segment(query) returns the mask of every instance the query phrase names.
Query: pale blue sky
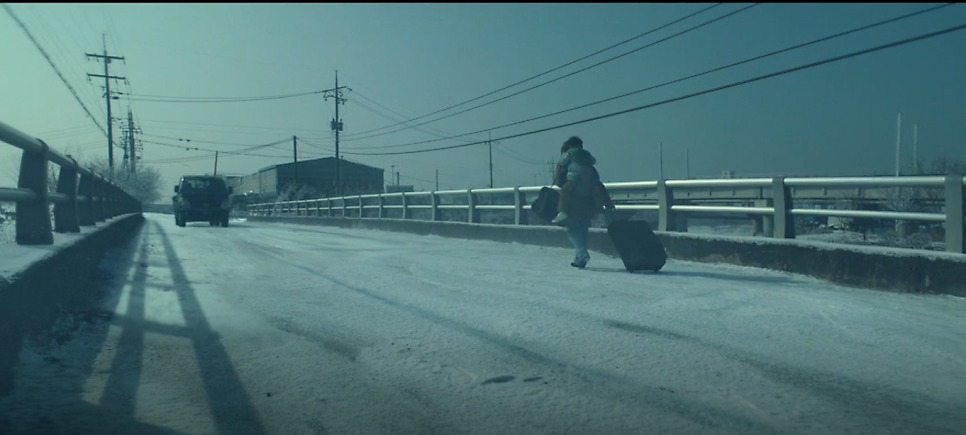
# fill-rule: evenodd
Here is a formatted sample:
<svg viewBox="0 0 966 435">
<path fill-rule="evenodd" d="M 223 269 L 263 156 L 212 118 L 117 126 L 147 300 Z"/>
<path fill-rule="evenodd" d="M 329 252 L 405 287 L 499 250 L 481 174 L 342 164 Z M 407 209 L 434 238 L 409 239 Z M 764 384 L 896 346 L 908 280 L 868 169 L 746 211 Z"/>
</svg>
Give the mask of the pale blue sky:
<svg viewBox="0 0 966 435">
<path fill-rule="evenodd" d="M 134 94 L 198 97 L 237 97 L 287 94 L 332 88 L 337 68 L 340 82 L 388 109 L 414 118 L 527 78 L 706 7 L 698 4 L 491 4 L 463 5 L 374 4 L 116 5 L 77 4 L 12 4 L 15 10 L 103 125 L 104 107 L 100 79 L 88 84 L 85 73 L 104 73 L 101 63 L 85 60 L 84 52 L 101 52 L 101 33 L 106 33 L 109 53 L 126 57 L 126 64 L 112 63 L 111 74 L 127 76 Z M 718 177 L 724 169 L 743 173 L 865 173 L 894 171 L 897 112 L 903 112 L 904 161 L 910 163 L 913 123 L 918 124 L 920 157 L 930 159 L 942 155 L 961 158 L 966 154 L 966 32 L 959 32 L 893 49 L 622 116 L 505 141 L 493 148 L 496 186 L 529 185 L 549 179 L 548 165 L 567 136 L 579 134 L 598 159 L 601 175 L 610 182 L 658 178 L 657 145 L 663 141 L 666 178 L 684 177 L 684 148 L 690 149 L 692 177 Z M 483 129 L 560 110 L 645 87 L 926 7 L 914 4 L 765 4 L 593 69 L 503 101 L 422 127 L 456 134 Z M 315 95 L 290 99 L 226 104 L 114 102 L 114 113 L 124 117 L 131 104 L 146 142 L 179 143 L 166 137 L 192 139 L 192 146 L 224 151 L 300 136 L 324 149 L 301 144 L 302 160 L 331 154 L 333 104 Z M 5 12 L 0 14 L 0 120 L 68 152 L 106 156 L 106 141 L 29 39 Z M 523 132 L 629 108 L 966 22 L 966 9 L 960 5 L 628 98 L 493 132 L 493 137 Z M 345 127 L 342 149 L 349 160 L 402 172 L 402 182 L 429 191 L 438 168 L 441 189 L 483 187 L 489 183 L 486 146 L 400 156 L 358 156 L 368 148 L 437 138 L 414 129 L 353 142 L 352 134 L 390 124 L 356 103 L 388 112 L 350 92 L 348 103 L 340 108 Z M 674 26 L 523 85 L 456 109 L 463 109 L 570 72 L 672 34 L 747 5 L 725 4 Z M 157 164 L 165 178 L 165 196 L 180 175 L 212 171 L 212 154 L 144 143 L 144 162 L 184 157 L 205 158 L 194 162 Z M 218 172 L 242 174 L 291 159 L 291 142 L 258 152 L 280 157 L 221 157 Z M 10 147 L 0 147 L 2 185 L 13 186 L 18 154 Z M 456 144 L 444 141 L 404 149 Z"/>
</svg>

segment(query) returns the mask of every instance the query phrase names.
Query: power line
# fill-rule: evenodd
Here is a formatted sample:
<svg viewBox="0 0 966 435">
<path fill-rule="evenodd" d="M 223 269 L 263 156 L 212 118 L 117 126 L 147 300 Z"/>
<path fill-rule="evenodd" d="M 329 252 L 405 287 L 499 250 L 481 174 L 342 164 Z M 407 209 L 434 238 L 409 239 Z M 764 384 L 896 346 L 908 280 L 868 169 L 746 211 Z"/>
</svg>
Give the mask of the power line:
<svg viewBox="0 0 966 435">
<path fill-rule="evenodd" d="M 182 103 L 228 103 L 243 102 L 264 101 L 291 98 L 325 93 L 330 90 L 321 90 L 291 94 L 255 97 L 174 97 L 168 96 L 146 95 L 128 94 L 130 100 L 134 101 L 145 102 Z"/>
<path fill-rule="evenodd" d="M 532 161 L 524 157 L 515 151 L 512 150 L 512 148 L 505 147 L 497 142 L 494 142 L 498 145 L 496 150 L 506 156 L 514 160 L 527 164 L 543 166 L 546 163 Z"/>
<path fill-rule="evenodd" d="M 106 130 L 100 124 L 80 98 L 75 90 L 61 73 L 48 54 L 34 37 L 31 33 L 8 5 L 4 2 L 3 7 L 10 16 L 27 35 L 30 40 L 46 59 L 58 76 L 78 102 L 100 131 L 107 137 L 109 136 Z"/>
<path fill-rule="evenodd" d="M 667 37 L 643 46 L 570 73 L 497 99 L 437 118 L 417 124 L 411 127 L 361 137 L 358 139 L 366 139 L 403 131 L 407 129 L 459 115 L 492 104 L 499 102 L 575 75 L 618 59 L 677 37 L 737 14 L 759 5 L 761 3 L 755 3 L 724 15 L 689 28 Z M 351 138 L 346 141 L 355 140 Z"/>
<path fill-rule="evenodd" d="M 74 61 L 74 56 L 67 54 L 74 50 L 64 44 L 58 36 L 56 32 L 52 30 L 48 24 L 51 20 L 41 14 L 40 10 L 30 10 L 37 20 L 37 27 L 46 34 L 51 46 L 62 55 L 61 66 L 66 65 L 65 69 L 70 77 L 81 77 L 84 67 L 79 67 Z M 92 87 L 82 86 L 79 91 L 80 94 L 87 90 L 87 96 L 92 96 L 96 102 L 101 98 L 93 89 Z M 93 105 L 103 120 L 107 116 L 99 105 Z M 77 39 L 69 38 L 74 40 L 75 45 L 82 52 L 84 47 L 76 45 Z M 61 29 L 65 26 L 59 26 Z"/>
<path fill-rule="evenodd" d="M 693 13 L 633 37 L 590 54 L 525 79 L 520 81 L 482 95 L 442 109 L 395 124 L 357 133 L 357 135 L 365 134 L 389 128 L 420 119 L 449 110 L 486 97 L 543 76 L 592 57 L 627 43 L 648 35 L 695 16 L 721 5 L 723 3 L 718 3 Z"/>
<path fill-rule="evenodd" d="M 153 137 L 158 138 L 179 141 L 189 143 L 194 142 L 199 143 L 219 145 L 240 146 L 247 147 L 252 145 L 234 143 L 199 140 L 192 139 L 178 138 L 167 136 L 150 134 L 142 133 L 143 136 Z"/>
<path fill-rule="evenodd" d="M 518 134 L 501 137 L 496 140 L 506 140 L 535 134 L 608 118 L 687 99 L 779 76 L 794 72 L 875 52 L 966 29 L 966 23 L 950 28 L 898 41 L 803 65 L 713 88 L 662 101 L 578 121 Z M 396 155 L 421 153 L 459 148 L 488 143 L 486 140 L 473 143 L 421 150 L 380 153 L 345 153 L 355 155 Z"/>
<path fill-rule="evenodd" d="M 359 91 L 353 89 L 353 93 L 379 107 L 395 114 L 404 119 L 406 118 L 406 116 L 384 106 L 360 93 Z M 410 121 L 399 121 L 396 119 L 383 114 L 377 113 L 374 111 L 372 112 L 393 122 L 407 123 Z M 440 133 L 445 136 L 452 136 L 452 134 L 433 127 L 428 127 L 426 128 Z M 439 137 L 444 137 L 437 134 L 416 127 L 412 127 L 416 130 Z M 356 101 L 354 102 L 365 109 L 367 107 Z"/>
<path fill-rule="evenodd" d="M 36 136 L 40 137 L 61 136 L 68 135 L 74 135 L 86 133 L 94 131 L 98 129 L 95 126 L 85 125 L 81 126 L 59 129 L 41 133 Z"/>
<path fill-rule="evenodd" d="M 380 112 L 365 105 L 358 101 L 354 101 L 355 104 L 367 111 L 390 121 L 395 122 L 398 120 Z M 413 129 L 422 132 L 432 135 L 439 138 L 444 138 L 445 136 L 414 126 Z M 461 140 L 465 142 L 471 142 L 468 140 Z M 361 94 L 356 93 L 357 95 L 362 96 Z"/>
<path fill-rule="evenodd" d="M 142 161 L 142 164 L 157 164 L 180 163 L 185 163 L 202 161 L 214 158 L 214 154 L 217 153 L 223 157 L 227 156 L 235 156 L 258 157 L 278 159 L 290 159 L 292 156 L 281 156 L 247 153 L 243 153 L 219 151 L 212 151 L 196 149 L 191 150 L 203 151 L 207 151 L 211 153 L 210 155 L 183 157 Z"/>
<path fill-rule="evenodd" d="M 485 129 L 457 135 L 447 138 L 427 140 L 402 144 L 369 147 L 366 149 L 385 149 L 412 146 L 483 133 L 538 120 L 612 101 L 666 86 L 695 78 L 744 64 L 830 40 L 898 21 L 937 10 L 956 3 L 947 3 L 863 26 L 846 31 L 768 53 L 688 76 L 630 92 L 563 110 L 523 120 Z"/>
<path fill-rule="evenodd" d="M 141 122 L 169 124 L 179 124 L 205 126 L 235 128 L 243 128 L 278 131 L 284 131 L 288 132 L 295 131 L 317 132 L 316 133 L 326 132 L 329 130 L 304 128 L 278 127 L 268 127 L 248 125 L 236 125 L 228 124 L 206 123 L 190 122 L 176 121 L 168 121 L 148 119 L 145 119 Z"/>
<path fill-rule="evenodd" d="M 314 148 L 331 153 L 335 152 L 333 147 L 326 147 L 315 143 L 311 141 L 308 141 L 300 137 L 297 139 L 302 143 L 306 144 Z"/>
<path fill-rule="evenodd" d="M 189 147 L 182 145 L 168 144 L 168 143 L 153 141 L 144 141 L 142 142 L 182 149 L 213 152 L 218 151 L 227 155 L 240 154 L 253 150 L 272 147 L 289 141 L 289 137 L 285 139 L 266 144 L 250 146 L 242 150 L 236 151 L 229 151 L 215 150 L 203 148 Z"/>
</svg>

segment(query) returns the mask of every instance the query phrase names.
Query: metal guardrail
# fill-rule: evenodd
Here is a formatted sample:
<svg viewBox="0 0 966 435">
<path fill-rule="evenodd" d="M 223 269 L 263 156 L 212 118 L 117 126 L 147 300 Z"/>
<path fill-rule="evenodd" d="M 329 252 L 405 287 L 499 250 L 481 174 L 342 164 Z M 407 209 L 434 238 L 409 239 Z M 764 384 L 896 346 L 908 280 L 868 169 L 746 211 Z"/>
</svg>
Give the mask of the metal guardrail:
<svg viewBox="0 0 966 435">
<path fill-rule="evenodd" d="M 610 193 L 622 191 L 653 191 L 656 201 L 644 204 L 617 204 L 617 210 L 652 210 L 658 212 L 658 231 L 675 231 L 686 227 L 686 216 L 723 213 L 762 217 L 765 235 L 776 238 L 790 239 L 795 237 L 794 217 L 799 216 L 877 219 L 939 223 L 945 224 L 945 247 L 948 252 L 966 253 L 966 231 L 964 186 L 966 179 L 963 175 L 941 176 L 784 178 L 680 180 L 645 181 L 604 183 Z M 386 209 L 402 209 L 402 219 L 411 219 L 411 210 L 429 209 L 431 222 L 440 220 L 439 210 L 448 209 L 467 210 L 469 223 L 479 223 L 479 210 L 499 210 L 514 211 L 514 225 L 527 225 L 529 205 L 526 195 L 539 192 L 544 186 L 526 186 L 425 192 L 404 192 L 254 204 L 249 205 L 249 212 L 258 215 L 335 216 L 334 210 L 341 209 L 340 217 L 348 217 L 350 210 L 358 211 L 360 217 L 364 217 L 367 209 L 379 209 L 376 218 L 387 218 Z M 942 188 L 945 208 L 945 213 L 931 213 L 794 208 L 792 188 L 876 188 Z M 675 200 L 675 194 L 701 189 L 717 189 L 721 188 L 752 188 L 770 192 L 764 200 L 768 206 L 751 206 L 689 205 L 690 200 Z M 479 203 L 478 194 L 513 195 L 513 205 L 491 205 Z M 466 204 L 442 204 L 441 197 L 465 197 Z M 430 198 L 429 204 L 411 204 L 410 200 L 426 196 Z M 387 204 L 386 199 L 399 198 L 399 204 Z M 366 200 L 376 200 L 374 204 Z"/>
<path fill-rule="evenodd" d="M 89 168 L 82 167 L 75 160 L 52 149 L 44 141 L 29 136 L 0 121 L 0 141 L 21 149 L 22 153 L 18 184 L 16 188 L 0 187 L 0 202 L 16 202 L 16 242 L 20 245 L 53 245 L 53 231 L 61 233 L 80 233 L 80 226 L 93 226 L 98 222 L 124 214 L 141 213 L 141 204 L 118 186 Z M 48 192 L 48 163 L 54 163 L 60 166 L 56 192 Z M 50 204 L 54 204 L 54 222 L 52 226 L 50 215 Z"/>
</svg>

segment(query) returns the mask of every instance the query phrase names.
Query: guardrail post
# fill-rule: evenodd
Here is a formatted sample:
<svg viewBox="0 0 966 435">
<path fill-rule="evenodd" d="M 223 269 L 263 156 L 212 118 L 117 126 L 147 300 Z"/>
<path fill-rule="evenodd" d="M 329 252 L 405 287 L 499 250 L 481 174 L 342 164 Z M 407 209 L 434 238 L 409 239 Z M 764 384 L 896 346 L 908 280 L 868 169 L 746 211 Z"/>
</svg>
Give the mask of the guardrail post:
<svg viewBox="0 0 966 435">
<path fill-rule="evenodd" d="M 57 192 L 69 196 L 69 202 L 55 204 L 54 208 L 55 222 L 55 231 L 61 233 L 75 233 L 80 232 L 78 202 L 77 198 L 78 194 L 78 168 L 75 160 L 72 165 L 61 165 L 59 170 Z"/>
<path fill-rule="evenodd" d="M 119 199 L 120 189 L 117 185 L 112 183 L 110 189 L 109 188 L 110 195 L 109 195 L 111 203 L 111 218 L 116 217 L 120 215 L 119 204 Z"/>
<path fill-rule="evenodd" d="M 101 222 L 105 221 L 105 202 L 104 198 L 105 182 L 104 184 L 105 179 L 99 175 L 94 177 L 93 186 L 94 184 L 93 193 L 95 199 L 94 206 L 94 218 L 96 222 Z"/>
<path fill-rule="evenodd" d="M 659 220 L 658 231 L 677 231 L 678 220 L 675 213 L 671 208 L 674 203 L 673 190 L 666 185 L 666 181 L 662 179 L 657 181 L 658 208 Z"/>
<path fill-rule="evenodd" d="M 440 215 L 438 205 L 439 207 L 439 200 L 438 196 L 435 191 L 430 191 L 431 209 L 431 221 L 440 221 Z"/>
<path fill-rule="evenodd" d="M 755 215 L 751 218 L 755 221 L 755 225 L 761 224 L 762 226 L 756 230 L 759 230 L 763 237 L 774 237 L 774 215 Z M 770 199 L 762 199 L 753 201 L 753 206 L 758 207 L 774 207 L 774 201 Z"/>
<path fill-rule="evenodd" d="M 120 207 L 120 198 L 121 192 L 120 187 L 115 184 L 112 184 L 111 191 L 111 201 L 112 217 L 116 217 L 122 214 Z"/>
<path fill-rule="evenodd" d="M 472 192 L 472 188 L 467 190 L 468 200 L 468 223 L 480 223 L 480 217 L 476 209 L 477 201 L 477 196 Z"/>
<path fill-rule="evenodd" d="M 321 200 L 319 199 L 314 200 L 315 206 L 315 217 L 321 217 Z"/>
<path fill-rule="evenodd" d="M 106 178 L 101 187 L 101 195 L 103 203 L 102 214 L 103 220 L 108 220 L 112 217 L 111 206 L 111 194 L 112 188 L 110 182 Z"/>
<path fill-rule="evenodd" d="M 358 197 L 359 204 L 358 209 L 359 207 L 359 219 L 363 218 L 365 214 L 364 209 L 364 199 L 361 193 Z"/>
<path fill-rule="evenodd" d="M 109 218 L 113 218 L 118 215 L 117 204 L 117 200 L 118 190 L 117 186 L 112 183 L 108 185 L 108 198 L 109 202 L 108 215 Z"/>
<path fill-rule="evenodd" d="M 16 244 L 21 245 L 48 245 L 53 244 L 53 238 L 49 205 L 47 174 L 48 167 L 47 152 L 48 148 L 45 142 L 40 141 L 44 148 L 39 152 L 22 151 L 18 188 L 31 190 L 36 196 L 33 200 L 16 201 Z"/>
<path fill-rule="evenodd" d="M 406 194 L 406 192 L 401 192 L 402 215 L 400 219 L 409 219 L 409 213 L 408 202 Z"/>
<path fill-rule="evenodd" d="M 945 180 L 944 192 L 946 210 L 945 233 L 945 247 L 947 252 L 966 253 L 966 222 L 964 222 L 964 215 L 966 215 L 966 192 L 964 192 L 963 179 L 963 175 L 946 175 Z"/>
<path fill-rule="evenodd" d="M 378 193 L 378 217 L 379 219 L 383 219 L 385 217 L 384 212 L 385 201 L 382 193 Z"/>
<path fill-rule="evenodd" d="M 526 203 L 526 196 L 524 192 L 520 192 L 520 187 L 514 187 L 514 211 L 515 215 L 514 219 L 515 225 L 528 225 L 528 218 L 529 214 L 525 212 L 524 206 Z"/>
<path fill-rule="evenodd" d="M 78 218 L 80 226 L 92 226 L 96 225 L 94 206 L 93 199 L 94 194 L 93 190 L 94 176 L 90 174 L 81 174 L 79 188 L 80 192 L 85 198 L 83 202 L 79 203 L 78 210 Z"/>
<path fill-rule="evenodd" d="M 333 214 L 332 199 L 333 198 L 326 198 L 327 210 L 327 217 L 331 218 Z"/>
<path fill-rule="evenodd" d="M 345 218 L 347 217 L 347 208 L 346 197 L 344 196 L 340 198 L 341 202 L 342 213 L 342 217 Z"/>
<path fill-rule="evenodd" d="M 789 213 L 793 206 L 791 190 L 784 182 L 784 177 L 773 177 L 773 204 L 774 209 L 773 226 L 773 237 L 781 239 L 791 239 L 795 238 L 795 228 L 794 217 Z"/>
</svg>

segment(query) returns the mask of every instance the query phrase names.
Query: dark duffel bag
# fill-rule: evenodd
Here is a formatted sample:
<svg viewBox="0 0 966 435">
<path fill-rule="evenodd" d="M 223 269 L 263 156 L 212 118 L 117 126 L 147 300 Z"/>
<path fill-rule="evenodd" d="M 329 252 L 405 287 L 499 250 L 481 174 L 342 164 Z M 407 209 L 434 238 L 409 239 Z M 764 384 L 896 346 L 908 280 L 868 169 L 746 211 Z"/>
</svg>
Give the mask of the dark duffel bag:
<svg viewBox="0 0 966 435">
<path fill-rule="evenodd" d="M 547 223 L 550 223 L 556 216 L 558 212 L 559 198 L 560 195 L 558 191 L 549 187 L 543 187 L 536 198 L 531 205 L 531 211 L 538 217 Z"/>
</svg>

